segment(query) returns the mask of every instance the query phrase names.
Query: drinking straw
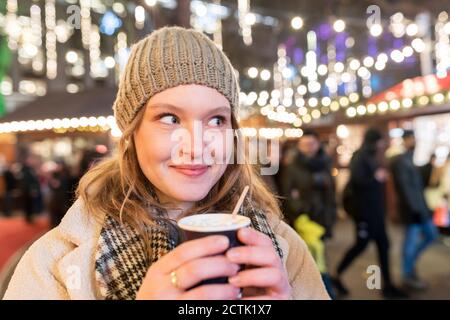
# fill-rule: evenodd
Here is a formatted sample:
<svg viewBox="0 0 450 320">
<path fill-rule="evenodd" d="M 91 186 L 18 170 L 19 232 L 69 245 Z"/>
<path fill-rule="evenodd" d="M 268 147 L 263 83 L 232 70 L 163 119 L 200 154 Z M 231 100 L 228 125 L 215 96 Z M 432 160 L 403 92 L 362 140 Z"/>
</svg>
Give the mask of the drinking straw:
<svg viewBox="0 0 450 320">
<path fill-rule="evenodd" d="M 240 208 L 242 204 L 249 189 L 249 187 L 250 186 L 246 185 L 232 213 L 233 217 L 233 219 L 235 219 Z"/>
</svg>

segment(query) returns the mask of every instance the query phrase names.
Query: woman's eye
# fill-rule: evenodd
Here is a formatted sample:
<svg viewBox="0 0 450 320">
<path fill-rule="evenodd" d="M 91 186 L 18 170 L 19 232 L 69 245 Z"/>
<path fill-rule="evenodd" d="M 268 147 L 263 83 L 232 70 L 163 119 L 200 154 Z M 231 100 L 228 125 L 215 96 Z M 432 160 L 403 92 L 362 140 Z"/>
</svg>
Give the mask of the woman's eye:
<svg viewBox="0 0 450 320">
<path fill-rule="evenodd" d="M 225 118 L 221 116 L 217 116 L 213 118 L 208 122 L 209 127 L 210 126 L 218 126 L 222 125 L 225 121 Z"/>
<path fill-rule="evenodd" d="M 173 115 L 162 115 L 159 120 L 164 123 L 166 124 L 170 124 L 170 125 L 174 124 L 178 124 L 179 122 L 179 118 Z"/>
</svg>

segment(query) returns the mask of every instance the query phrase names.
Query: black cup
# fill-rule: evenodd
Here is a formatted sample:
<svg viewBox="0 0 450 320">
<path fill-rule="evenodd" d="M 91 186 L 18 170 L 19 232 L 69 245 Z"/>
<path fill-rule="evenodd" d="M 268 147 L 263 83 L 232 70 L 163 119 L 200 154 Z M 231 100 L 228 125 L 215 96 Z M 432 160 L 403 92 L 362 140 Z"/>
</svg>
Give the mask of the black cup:
<svg viewBox="0 0 450 320">
<path fill-rule="evenodd" d="M 234 220 L 231 214 L 227 213 L 226 214 L 220 213 L 208 213 L 206 214 L 199 214 L 183 218 L 178 221 L 178 225 L 182 232 L 182 242 L 193 240 L 212 235 L 221 235 L 226 236 L 229 240 L 229 245 L 228 249 L 243 245 L 237 238 L 237 231 L 242 228 L 248 227 L 251 222 L 249 218 L 239 215 Z M 202 285 L 211 284 L 224 284 L 228 283 L 228 277 L 220 277 L 218 278 L 205 280 L 192 287 L 191 289 Z M 244 268 L 240 265 L 240 269 Z"/>
</svg>

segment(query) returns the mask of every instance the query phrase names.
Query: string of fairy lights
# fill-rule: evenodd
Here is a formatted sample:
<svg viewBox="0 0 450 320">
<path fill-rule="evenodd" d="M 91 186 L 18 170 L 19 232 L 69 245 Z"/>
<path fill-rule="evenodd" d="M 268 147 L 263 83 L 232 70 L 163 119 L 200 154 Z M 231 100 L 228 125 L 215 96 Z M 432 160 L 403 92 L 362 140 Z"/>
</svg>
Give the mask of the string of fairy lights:
<svg viewBox="0 0 450 320">
<path fill-rule="evenodd" d="M 441 105 L 445 103 L 450 103 L 450 90 L 445 93 L 440 92 L 432 95 L 423 95 L 413 98 L 394 99 L 387 101 L 382 101 L 378 103 L 374 103 L 362 104 L 355 106 L 350 107 L 346 109 L 346 113 L 347 117 L 352 118 L 360 116 L 370 115 L 377 114 L 384 114 L 390 111 L 397 111 L 401 109 L 406 110 L 411 108 L 414 106 L 420 107 L 424 107 L 428 105 Z"/>
<path fill-rule="evenodd" d="M 122 133 L 117 125 L 114 117 L 110 115 L 110 116 L 70 118 L 37 120 L 19 121 L 0 123 L 0 133 L 22 133 L 34 131 L 40 131 L 51 130 L 56 133 L 62 133 L 78 131 L 79 132 L 103 132 L 110 131 L 113 138 L 117 138 L 121 137 Z M 240 129 L 243 135 L 247 137 L 263 137 L 267 139 L 279 138 L 284 136 L 288 138 L 300 137 L 303 132 L 301 129 L 289 128 L 285 129 L 279 128 L 262 128 L 258 129 L 245 127 Z"/>
<path fill-rule="evenodd" d="M 0 123 L 0 133 L 17 133 L 33 131 L 37 131 L 52 130 L 57 133 L 63 133 L 71 131 L 100 132 L 108 131 L 110 130 L 113 137 L 121 137 L 121 132 L 116 123 L 114 116 L 110 115 L 110 116 L 70 118 L 56 119 L 33 120 L 23 121 L 15 121 L 3 123 Z"/>
<path fill-rule="evenodd" d="M 301 127 L 330 114 L 344 109 L 344 114 L 351 118 L 448 102 L 449 92 L 439 92 L 372 103 L 365 103 L 374 93 L 372 82 L 373 75 L 384 70 L 389 64 L 396 65 L 406 64 L 414 58 L 417 62 L 427 53 L 431 54 L 435 62 L 435 72 L 438 78 L 446 77 L 450 66 L 450 25 L 448 13 L 442 11 L 433 21 L 433 43 L 427 37 L 427 31 L 419 19 L 411 20 L 396 12 L 388 21 L 374 23 L 367 28 L 368 52 L 364 57 L 351 53 L 356 41 L 348 32 L 351 22 L 333 16 L 318 27 L 307 29 L 309 19 L 288 13 L 282 18 L 263 14 L 252 7 L 250 0 L 237 0 L 236 17 L 243 43 L 247 46 L 255 45 L 251 30 L 259 24 L 276 28 L 287 21 L 293 36 L 304 33 L 306 41 L 301 52 L 290 43 L 279 43 L 275 62 L 271 68 L 252 66 L 241 72 L 241 77 L 264 86 L 265 90 L 241 92 L 240 97 L 244 117 L 248 115 L 259 114 L 274 122 L 284 123 L 293 126 L 290 131 L 274 128 L 245 128 L 245 135 L 277 136 L 281 134 L 294 137 L 301 134 Z M 177 6 L 176 0 L 147 0 L 135 3 L 118 1 L 64 0 L 68 5 L 79 4 L 82 49 L 69 48 L 64 57 L 67 64 L 65 68 L 58 68 L 58 44 L 66 43 L 76 31 L 66 20 L 56 16 L 56 6 L 62 1 L 46 0 L 42 3 L 32 0 L 28 15 L 18 14 L 18 0 L 6 0 L 6 15 L 0 15 L 0 27 L 8 36 L 8 47 L 17 53 L 18 62 L 24 67 L 28 67 L 36 74 L 41 74 L 48 79 L 55 79 L 60 72 L 69 72 L 71 78 L 65 89 L 70 93 L 75 93 L 83 89 L 79 83 L 87 72 L 94 79 L 106 78 L 112 71 L 117 81 L 128 58 L 131 40 L 123 27 L 125 19 L 132 19 L 135 29 L 142 29 L 151 18 L 150 10 L 157 5 L 170 10 Z M 222 21 L 234 15 L 234 9 L 223 4 L 220 0 L 209 1 L 191 0 L 191 22 L 193 28 L 210 34 L 217 46 L 222 47 Z M 71 129 L 58 126 L 70 124 L 72 119 L 45 120 L 5 123 L 0 125 L 0 132 L 18 132 L 45 129 L 52 123 L 51 130 Z M 20 80 L 18 90 L 21 94 L 43 96 L 48 92 L 45 79 L 24 79 Z M 13 91 L 12 79 L 6 75 L 0 84 L 0 90 L 3 95 L 11 95 Z M 113 52 L 104 52 L 102 44 L 104 37 L 113 37 Z M 380 50 L 385 35 L 393 36 L 394 46 Z M 93 15 L 101 16 L 99 24 L 94 21 Z M 85 123 L 85 118 L 73 118 L 80 122 Z M 80 125 L 74 129 L 91 127 Z M 89 52 L 85 56 L 83 50 Z M 14 129 L 16 125 L 21 129 Z"/>
</svg>

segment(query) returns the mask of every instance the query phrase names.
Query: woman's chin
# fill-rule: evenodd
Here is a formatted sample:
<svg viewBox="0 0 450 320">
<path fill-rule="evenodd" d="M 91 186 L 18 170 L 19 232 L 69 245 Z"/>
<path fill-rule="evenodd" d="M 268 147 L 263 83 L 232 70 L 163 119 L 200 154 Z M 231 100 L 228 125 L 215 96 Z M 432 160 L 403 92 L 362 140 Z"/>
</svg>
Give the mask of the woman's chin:
<svg viewBox="0 0 450 320">
<path fill-rule="evenodd" d="M 196 202 L 201 200 L 205 198 L 208 193 L 208 191 L 194 190 L 190 190 L 186 192 L 179 192 L 173 195 L 173 198 L 177 199 L 180 202 Z"/>
</svg>

